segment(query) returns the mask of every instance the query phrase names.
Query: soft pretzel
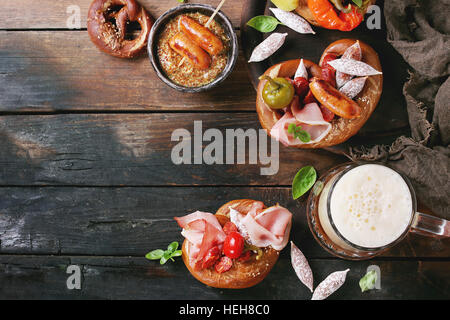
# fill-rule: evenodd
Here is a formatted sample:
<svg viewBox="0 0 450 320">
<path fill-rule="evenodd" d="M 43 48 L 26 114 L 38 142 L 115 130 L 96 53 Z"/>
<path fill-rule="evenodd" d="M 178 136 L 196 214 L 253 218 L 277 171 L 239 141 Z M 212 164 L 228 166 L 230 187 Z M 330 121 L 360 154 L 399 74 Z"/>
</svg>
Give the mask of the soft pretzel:
<svg viewBox="0 0 450 320">
<path fill-rule="evenodd" d="M 134 0 L 94 0 L 91 5 L 88 14 L 88 32 L 93 43 L 101 50 L 113 56 L 124 58 L 131 58 L 137 56 L 145 49 L 153 21 L 145 9 L 138 3 Z M 126 38 L 128 22 L 138 22 L 141 28 L 139 35 L 134 39 L 130 40 Z"/>
<path fill-rule="evenodd" d="M 279 251 L 270 246 L 260 247 L 258 255 L 254 254 L 247 260 L 243 261 L 240 259 L 233 259 L 232 267 L 228 271 L 221 273 L 216 271 L 215 267 L 199 268 L 197 262 L 189 260 L 191 255 L 189 251 L 191 247 L 187 238 L 183 243 L 182 248 L 182 258 L 186 266 L 190 272 L 196 279 L 205 284 L 212 287 L 238 289 L 251 287 L 262 281 L 269 273 L 277 261 L 279 256 Z M 250 212 L 255 204 L 259 204 L 263 206 L 262 210 L 270 209 L 275 207 L 267 208 L 257 201 L 248 199 L 242 199 L 228 202 L 218 209 L 215 215 L 222 228 L 230 221 L 230 207 L 237 211 L 245 217 Z M 290 218 L 286 226 L 284 238 L 287 243 L 291 226 Z M 186 226 L 187 230 L 190 227 Z"/>
<path fill-rule="evenodd" d="M 383 78 L 381 74 L 367 77 L 363 90 L 351 101 L 359 106 L 358 112 L 354 118 L 337 117 L 330 122 L 332 126 L 328 134 L 321 140 L 315 143 L 303 144 L 294 145 L 297 148 L 321 148 L 328 147 L 342 143 L 357 133 L 368 119 L 378 104 L 382 92 Z M 310 88 L 314 84 L 318 86 L 322 84 L 321 75 L 321 68 L 324 58 L 329 54 L 333 54 L 340 58 L 347 48 L 355 44 L 356 40 L 348 39 L 343 39 L 332 43 L 326 48 L 321 57 L 319 66 L 310 61 L 304 60 L 305 67 L 308 69 L 309 76 L 314 79 L 310 84 Z M 270 135 L 272 128 L 283 115 L 281 111 L 271 109 L 263 100 L 262 93 L 266 80 L 261 80 L 258 85 L 256 107 L 261 125 L 267 132 Z M 264 74 L 276 77 L 284 77 L 293 78 L 301 59 L 286 61 L 275 65 L 269 68 Z M 362 53 L 362 61 L 377 70 L 381 72 L 381 65 L 377 54 L 372 47 L 359 40 Z M 332 94 L 336 94 L 340 98 L 345 98 L 337 90 L 333 90 Z M 318 97 L 315 97 L 322 103 Z"/>
</svg>

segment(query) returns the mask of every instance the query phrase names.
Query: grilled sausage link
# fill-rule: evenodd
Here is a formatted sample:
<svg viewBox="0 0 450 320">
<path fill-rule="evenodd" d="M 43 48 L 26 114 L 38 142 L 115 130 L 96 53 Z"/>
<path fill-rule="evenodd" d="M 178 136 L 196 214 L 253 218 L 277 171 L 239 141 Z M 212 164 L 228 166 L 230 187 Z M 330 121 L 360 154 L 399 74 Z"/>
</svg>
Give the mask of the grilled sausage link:
<svg viewBox="0 0 450 320">
<path fill-rule="evenodd" d="M 314 78 L 309 84 L 311 91 L 316 99 L 324 106 L 332 112 L 337 115 L 343 118 L 348 119 L 354 119 L 360 117 L 361 113 L 361 109 L 357 103 L 340 92 L 335 88 L 327 82 L 321 79 Z"/>
<path fill-rule="evenodd" d="M 222 41 L 213 33 L 209 29 L 192 19 L 187 16 L 181 16 L 178 23 L 179 25 L 179 30 L 184 33 L 203 49 L 211 55 L 216 55 L 223 51 L 224 47 Z"/>
<path fill-rule="evenodd" d="M 211 59 L 209 55 L 199 46 L 188 37 L 188 36 L 181 32 L 172 37 L 169 43 L 170 46 L 173 50 L 187 59 L 198 69 L 208 69 L 211 63 Z"/>
</svg>

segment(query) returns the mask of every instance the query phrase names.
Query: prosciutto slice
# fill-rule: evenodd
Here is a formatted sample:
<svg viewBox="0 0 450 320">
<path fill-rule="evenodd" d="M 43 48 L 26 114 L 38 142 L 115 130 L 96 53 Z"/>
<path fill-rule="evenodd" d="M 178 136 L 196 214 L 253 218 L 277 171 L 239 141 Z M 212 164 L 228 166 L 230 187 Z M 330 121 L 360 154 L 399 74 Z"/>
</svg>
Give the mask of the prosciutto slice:
<svg viewBox="0 0 450 320">
<path fill-rule="evenodd" d="M 214 246 L 222 246 L 226 236 L 220 224 L 215 215 L 205 212 L 197 211 L 183 217 L 176 217 L 174 218 L 183 229 L 181 233 L 188 241 L 189 247 L 189 261 L 194 265 L 204 257 L 208 250 Z"/>
<path fill-rule="evenodd" d="M 331 129 L 332 125 L 328 122 L 324 120 L 323 115 L 317 103 L 311 103 L 307 104 L 301 109 L 297 98 L 293 102 L 291 105 L 291 110 L 285 113 L 282 118 L 279 119 L 272 128 L 270 134 L 272 137 L 286 146 L 294 146 L 302 144 L 312 144 L 320 141 L 328 134 Z M 293 123 L 299 126 L 310 134 L 311 139 L 308 143 L 303 142 L 299 139 L 295 138 L 292 134 L 288 133 L 288 128 L 291 123 Z"/>
<path fill-rule="evenodd" d="M 240 232 L 250 244 L 260 247 L 266 247 L 270 246 L 276 250 L 282 250 L 287 244 L 289 237 L 292 215 L 286 208 L 277 205 L 266 209 L 251 210 L 245 215 L 230 207 L 230 220 L 236 225 Z"/>
</svg>

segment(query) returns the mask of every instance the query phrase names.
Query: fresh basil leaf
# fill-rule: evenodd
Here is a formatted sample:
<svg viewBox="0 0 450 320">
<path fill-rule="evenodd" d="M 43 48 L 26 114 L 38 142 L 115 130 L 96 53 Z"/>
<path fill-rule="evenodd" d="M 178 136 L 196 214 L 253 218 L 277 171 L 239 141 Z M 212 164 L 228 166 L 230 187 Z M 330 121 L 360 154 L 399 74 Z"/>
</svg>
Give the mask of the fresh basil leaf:
<svg viewBox="0 0 450 320">
<path fill-rule="evenodd" d="M 164 255 L 162 258 L 161 256 L 160 263 L 161 265 L 165 264 L 169 259 L 171 257 L 167 257 L 167 259 Z"/>
<path fill-rule="evenodd" d="M 178 250 L 172 253 L 172 257 L 177 257 L 182 255 L 182 250 Z"/>
<path fill-rule="evenodd" d="M 297 199 L 306 193 L 314 184 L 317 178 L 317 174 L 315 169 L 311 166 L 307 166 L 300 169 L 297 173 L 293 180 L 292 184 L 292 188 L 293 200 Z"/>
<path fill-rule="evenodd" d="M 146 254 L 145 257 L 146 258 L 150 260 L 157 260 L 162 258 L 164 254 L 164 251 L 160 249 L 156 249 L 158 250 L 154 250 Z"/>
<path fill-rule="evenodd" d="M 289 124 L 288 129 L 288 133 L 293 134 L 295 132 L 296 126 L 294 123 L 290 123 L 292 124 Z"/>
<path fill-rule="evenodd" d="M 300 139 L 302 142 L 307 143 L 311 141 L 311 137 L 309 133 L 303 130 L 299 130 L 296 135 L 298 139 Z"/>
<path fill-rule="evenodd" d="M 169 251 L 171 253 L 177 250 L 179 245 L 178 242 L 173 242 L 168 246 L 167 251 Z"/>
<path fill-rule="evenodd" d="M 278 24 L 282 24 L 275 17 L 269 16 L 259 15 L 261 16 L 256 16 L 247 22 L 247 25 L 259 31 L 264 33 L 271 32 L 275 30 Z"/>
<path fill-rule="evenodd" d="M 355 3 L 360 9 L 362 7 L 363 1 L 364 0 L 352 0 L 354 4 Z"/>
<path fill-rule="evenodd" d="M 186 1 L 184 0 L 177 0 L 178 2 L 183 3 Z"/>
<path fill-rule="evenodd" d="M 360 279 L 359 284 L 360 287 L 362 292 L 364 292 L 375 288 L 375 284 L 377 280 L 377 272 L 376 274 L 375 270 L 372 270 L 368 272 L 367 272 L 365 276 L 364 276 Z"/>
</svg>

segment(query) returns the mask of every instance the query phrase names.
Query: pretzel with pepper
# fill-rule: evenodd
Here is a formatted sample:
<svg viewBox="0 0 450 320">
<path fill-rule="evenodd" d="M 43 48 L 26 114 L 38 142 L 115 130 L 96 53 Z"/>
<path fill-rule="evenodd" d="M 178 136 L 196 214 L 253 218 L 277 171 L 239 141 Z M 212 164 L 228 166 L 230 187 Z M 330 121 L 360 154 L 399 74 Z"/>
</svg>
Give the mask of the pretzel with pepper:
<svg viewBox="0 0 450 320">
<path fill-rule="evenodd" d="M 138 3 L 134 0 L 94 0 L 91 5 L 88 14 L 88 32 L 93 43 L 101 50 L 113 56 L 124 58 L 132 58 L 138 55 L 145 49 L 150 31 L 153 23 L 151 18 L 145 9 Z M 133 40 L 126 39 L 127 29 L 127 25 L 131 22 L 135 22 L 139 23 L 141 30 L 138 36 Z"/>
<path fill-rule="evenodd" d="M 318 65 L 308 60 L 302 60 L 307 74 L 305 79 L 297 76 L 296 72 L 301 62 L 300 59 L 285 61 L 274 65 L 265 71 L 264 75 L 260 79 L 257 90 L 256 108 L 261 125 L 269 135 L 286 145 L 298 148 L 323 148 L 333 146 L 344 142 L 357 133 L 367 121 L 375 109 L 382 95 L 383 81 L 382 70 L 378 55 L 372 47 L 362 41 L 351 39 L 341 39 L 330 44 L 324 51 Z M 294 97 L 290 95 L 286 104 L 279 106 L 271 106 L 272 101 L 267 96 L 267 90 L 272 89 L 268 84 L 269 77 L 274 81 L 282 82 L 280 79 L 287 79 L 291 84 L 295 93 Z M 377 73 L 369 76 L 358 76 L 347 78 L 344 86 L 341 82 L 343 77 L 348 76 L 337 71 L 330 65 L 338 60 L 345 62 L 351 60 L 370 68 Z M 283 126 L 301 121 L 301 127 L 309 133 L 313 133 L 312 126 L 321 124 L 330 128 L 323 136 L 307 141 L 293 139 L 291 145 L 285 138 L 291 137 L 294 133 L 289 131 Z M 281 85 L 275 90 L 269 91 L 270 94 L 282 95 Z M 359 48 L 359 58 L 352 57 L 352 48 Z M 283 132 L 283 137 L 275 135 Z M 312 105 L 317 105 L 313 109 Z"/>
<path fill-rule="evenodd" d="M 363 21 L 364 15 L 371 5 L 375 4 L 376 0 L 364 0 L 360 8 L 359 6 L 349 3 L 346 7 L 341 0 L 300 0 L 298 6 L 295 11 L 313 25 L 329 29 L 336 29 L 342 31 L 350 31 L 357 27 Z"/>
</svg>

